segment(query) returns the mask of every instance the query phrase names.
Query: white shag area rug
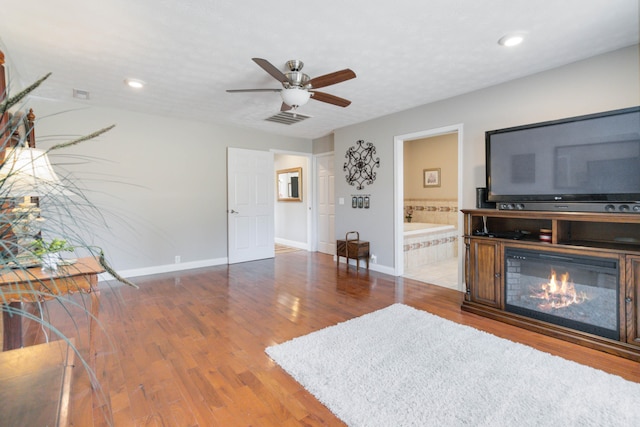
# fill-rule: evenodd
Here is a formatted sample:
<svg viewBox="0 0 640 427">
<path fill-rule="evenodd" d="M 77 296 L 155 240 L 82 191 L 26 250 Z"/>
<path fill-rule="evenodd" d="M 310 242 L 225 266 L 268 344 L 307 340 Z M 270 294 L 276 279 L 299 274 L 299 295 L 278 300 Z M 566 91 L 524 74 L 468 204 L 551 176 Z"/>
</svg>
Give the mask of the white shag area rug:
<svg viewBox="0 0 640 427">
<path fill-rule="evenodd" d="M 386 308 L 265 349 L 267 354 L 338 417 L 351 426 L 640 426 L 640 384 L 536 350 L 401 304 L 395 304 Z"/>
</svg>

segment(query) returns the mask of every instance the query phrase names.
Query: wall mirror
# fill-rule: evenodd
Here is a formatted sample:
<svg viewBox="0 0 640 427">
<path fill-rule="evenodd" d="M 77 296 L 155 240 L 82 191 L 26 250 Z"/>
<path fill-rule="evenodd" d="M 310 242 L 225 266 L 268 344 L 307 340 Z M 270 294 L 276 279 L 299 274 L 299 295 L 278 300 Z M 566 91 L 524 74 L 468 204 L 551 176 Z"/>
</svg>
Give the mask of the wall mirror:
<svg viewBox="0 0 640 427">
<path fill-rule="evenodd" d="M 289 201 L 302 202 L 302 167 L 294 168 L 279 170 L 276 173 L 278 196 L 278 201 Z"/>
</svg>

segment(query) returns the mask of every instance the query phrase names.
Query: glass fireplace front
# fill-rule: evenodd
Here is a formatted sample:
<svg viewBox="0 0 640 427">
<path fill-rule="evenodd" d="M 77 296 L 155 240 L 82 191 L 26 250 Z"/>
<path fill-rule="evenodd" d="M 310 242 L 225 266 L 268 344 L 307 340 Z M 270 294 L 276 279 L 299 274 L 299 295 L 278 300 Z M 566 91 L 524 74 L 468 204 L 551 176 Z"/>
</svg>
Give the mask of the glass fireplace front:
<svg viewBox="0 0 640 427">
<path fill-rule="evenodd" d="M 619 282 L 618 261 L 613 259 L 560 254 L 553 252 L 505 247 L 506 275 L 505 282 L 505 307 L 507 311 L 562 326 L 612 339 L 619 339 Z"/>
</svg>

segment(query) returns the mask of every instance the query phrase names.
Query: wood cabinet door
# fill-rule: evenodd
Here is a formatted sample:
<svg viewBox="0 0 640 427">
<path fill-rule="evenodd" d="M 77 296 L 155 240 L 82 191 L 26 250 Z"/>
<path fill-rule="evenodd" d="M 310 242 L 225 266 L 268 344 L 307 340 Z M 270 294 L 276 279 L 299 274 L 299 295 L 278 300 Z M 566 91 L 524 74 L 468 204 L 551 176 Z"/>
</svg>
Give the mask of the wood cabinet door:
<svg viewBox="0 0 640 427">
<path fill-rule="evenodd" d="M 636 256 L 628 256 L 626 262 L 626 286 L 624 298 L 625 302 L 626 332 L 626 337 L 627 343 L 640 346 L 640 257 Z"/>
<path fill-rule="evenodd" d="M 501 297 L 502 293 L 502 278 L 500 266 L 500 244 L 495 242 L 471 239 L 470 246 L 470 270 L 469 274 L 471 281 L 471 301 L 498 308 L 502 307 Z"/>
</svg>

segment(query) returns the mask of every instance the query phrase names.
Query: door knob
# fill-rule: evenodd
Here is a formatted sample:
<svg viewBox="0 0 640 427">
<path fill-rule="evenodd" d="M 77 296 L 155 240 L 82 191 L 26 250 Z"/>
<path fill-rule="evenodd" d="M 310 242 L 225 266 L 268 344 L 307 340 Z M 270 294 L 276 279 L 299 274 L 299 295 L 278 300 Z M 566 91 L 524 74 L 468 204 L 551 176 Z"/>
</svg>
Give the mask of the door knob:
<svg viewBox="0 0 640 427">
<path fill-rule="evenodd" d="M 232 209 L 230 212 L 230 213 L 234 214 L 238 214 L 239 212 Z"/>
</svg>

